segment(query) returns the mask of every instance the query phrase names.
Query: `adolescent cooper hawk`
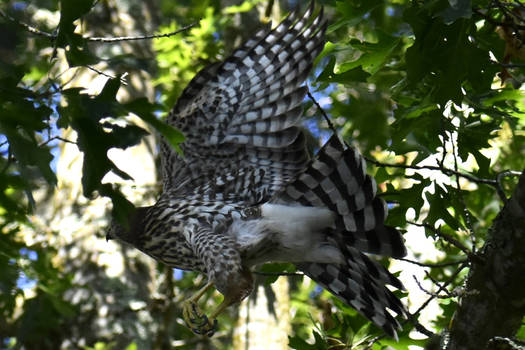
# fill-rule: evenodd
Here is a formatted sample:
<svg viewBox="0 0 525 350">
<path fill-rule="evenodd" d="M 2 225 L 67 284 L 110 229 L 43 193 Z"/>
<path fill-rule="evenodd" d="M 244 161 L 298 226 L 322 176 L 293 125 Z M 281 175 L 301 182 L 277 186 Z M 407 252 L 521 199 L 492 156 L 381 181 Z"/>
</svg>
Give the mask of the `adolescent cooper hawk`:
<svg viewBox="0 0 525 350">
<path fill-rule="evenodd" d="M 166 142 L 162 143 L 164 190 L 154 206 L 138 208 L 130 215 L 128 229 L 113 221 L 107 238 L 119 238 L 168 266 L 206 273 L 210 282 L 182 306 L 185 322 L 197 333 L 212 335 L 216 325 L 215 317 L 226 307 L 247 297 L 253 289 L 252 266 L 268 262 L 292 262 L 308 276 L 340 299 L 366 316 L 394 338 L 400 326 L 391 313 L 405 315 L 405 308 L 385 285 L 403 288 L 402 284 L 383 267 L 364 253 L 370 253 L 398 257 L 405 256 L 405 248 L 400 233 L 395 229 L 384 225 L 387 210 L 384 202 L 376 196 L 375 180 L 367 174 L 364 160 L 358 151 L 344 144 L 334 134 L 311 161 L 306 148 L 305 136 L 298 125 L 302 112 L 301 104 L 307 91 L 304 81 L 311 69 L 313 61 L 323 48 L 326 25 L 321 10 L 316 17 L 311 6 L 302 17 L 295 11 L 273 30 L 269 25 L 255 35 L 223 62 L 213 64 L 199 72 L 184 91 L 168 117 L 168 123 L 182 131 L 187 138 L 181 145 L 183 156 L 174 151 Z M 224 295 L 224 300 L 209 318 L 198 309 L 196 302 L 212 284 Z"/>
</svg>

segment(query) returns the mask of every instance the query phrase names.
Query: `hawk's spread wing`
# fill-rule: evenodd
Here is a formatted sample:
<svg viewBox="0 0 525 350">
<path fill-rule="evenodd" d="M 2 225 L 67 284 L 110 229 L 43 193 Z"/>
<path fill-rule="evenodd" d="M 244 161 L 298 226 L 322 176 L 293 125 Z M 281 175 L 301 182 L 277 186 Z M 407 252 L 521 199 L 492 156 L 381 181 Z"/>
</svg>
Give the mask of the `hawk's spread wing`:
<svg viewBox="0 0 525 350">
<path fill-rule="evenodd" d="M 304 143 L 304 136 L 296 124 L 302 113 L 301 103 L 307 90 L 302 85 L 310 70 L 313 61 L 323 48 L 326 24 L 322 19 L 322 11 L 316 16 L 312 15 L 313 5 L 300 19 L 295 11 L 271 31 L 269 25 L 249 40 L 222 63 L 213 64 L 200 72 L 189 84 L 168 117 L 168 123 L 182 131 L 187 138 L 181 146 L 184 153 L 184 158 L 174 152 L 168 144 L 163 143 L 162 148 L 164 181 L 165 191 L 186 194 L 200 192 L 205 196 L 207 192 L 228 196 L 242 202 L 244 195 L 252 201 L 254 192 L 259 200 L 270 196 L 303 169 L 308 159 Z M 248 183 L 243 186 L 231 181 L 241 177 Z M 216 179 L 213 185 L 208 182 L 210 178 Z M 219 191 L 213 186 L 222 186 Z M 246 190 L 253 192 L 247 196 Z"/>
<path fill-rule="evenodd" d="M 322 50 L 326 25 L 321 14 L 314 16 L 312 7 L 300 18 L 295 12 L 271 31 L 268 27 L 258 33 L 223 62 L 206 67 L 189 84 L 168 117 L 168 122 L 182 131 L 187 138 L 181 146 L 185 157 L 178 156 L 166 143 L 162 143 L 164 190 L 156 205 L 137 209 L 131 220 L 130 231 L 116 226 L 115 235 L 170 266 L 197 269 L 207 273 L 210 280 L 225 297 L 220 307 L 212 315 L 212 319 L 225 307 L 246 297 L 254 286 L 249 268 L 260 262 L 281 261 L 296 263 L 301 270 L 346 303 L 352 306 L 394 337 L 400 326 L 391 313 L 405 314 L 404 307 L 386 285 L 402 288 L 402 284 L 383 267 L 368 257 L 364 252 L 399 257 L 406 253 L 401 235 L 396 229 L 384 225 L 388 207 L 376 195 L 376 182 L 367 174 L 364 160 L 357 150 L 342 144 L 335 135 L 319 151 L 310 163 L 303 134 L 297 125 L 302 112 L 301 106 L 306 90 L 303 84 L 315 58 Z M 195 309 L 194 301 L 203 293 L 199 293 L 184 306 L 184 318 L 191 328 L 200 333 L 212 331 L 214 326 Z"/>
</svg>

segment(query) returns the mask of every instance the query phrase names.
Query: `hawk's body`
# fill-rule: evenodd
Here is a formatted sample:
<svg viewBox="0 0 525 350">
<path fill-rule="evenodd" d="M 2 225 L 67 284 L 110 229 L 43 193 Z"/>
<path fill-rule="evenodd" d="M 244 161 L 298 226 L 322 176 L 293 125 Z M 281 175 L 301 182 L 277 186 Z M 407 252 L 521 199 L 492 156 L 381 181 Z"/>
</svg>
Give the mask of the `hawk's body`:
<svg viewBox="0 0 525 350">
<path fill-rule="evenodd" d="M 366 174 L 364 160 L 356 150 L 346 147 L 334 135 L 311 161 L 308 157 L 304 135 L 297 125 L 302 113 L 301 103 L 306 93 L 303 83 L 311 68 L 313 60 L 322 50 L 326 25 L 321 14 L 313 18 L 311 8 L 299 20 L 296 13 L 292 14 L 273 30 L 266 28 L 258 33 L 222 63 L 211 65 L 199 73 L 186 88 L 168 118 L 168 123 L 180 129 L 187 138 L 181 146 L 185 157 L 179 155 L 166 143 L 162 143 L 164 189 L 159 201 L 152 207 L 138 208 L 131 221 L 131 230 L 127 231 L 115 225 L 113 234 L 169 266 L 206 273 L 219 291 L 232 301 L 241 301 L 253 289 L 250 268 L 256 264 L 273 261 L 295 262 L 301 270 L 344 301 L 364 314 L 393 336 L 399 325 L 386 308 L 398 314 L 404 314 L 403 306 L 384 285 L 389 284 L 402 289 L 401 283 L 380 265 L 367 257 L 363 252 L 402 257 L 405 251 L 400 234 L 394 229 L 383 225 L 387 210 L 383 201 L 375 196 L 376 187 L 373 179 Z"/>
</svg>

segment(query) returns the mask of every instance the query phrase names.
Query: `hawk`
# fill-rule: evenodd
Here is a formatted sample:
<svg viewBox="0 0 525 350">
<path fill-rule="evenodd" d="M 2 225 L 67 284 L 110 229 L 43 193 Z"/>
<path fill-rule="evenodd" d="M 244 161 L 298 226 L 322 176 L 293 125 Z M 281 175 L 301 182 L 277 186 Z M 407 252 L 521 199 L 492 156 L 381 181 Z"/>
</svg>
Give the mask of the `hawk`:
<svg viewBox="0 0 525 350">
<path fill-rule="evenodd" d="M 385 285 L 403 289 L 401 282 L 365 253 L 402 257 L 406 252 L 400 232 L 383 224 L 387 214 L 385 202 L 377 196 L 375 180 L 366 173 L 365 161 L 357 150 L 341 142 L 336 135 L 332 136 L 311 160 L 307 150 L 304 133 L 298 125 L 302 115 L 302 102 L 307 91 L 304 82 L 323 47 L 326 27 L 322 9 L 315 15 L 313 3 L 303 15 L 295 11 L 274 28 L 269 24 L 223 61 L 210 65 L 198 73 L 186 88 L 167 118 L 168 123 L 182 131 L 187 139 L 180 145 L 183 156 L 174 151 L 168 143 L 162 142 L 163 191 L 155 205 L 137 208 L 130 216 L 128 226 L 112 221 L 108 236 L 128 243 L 167 266 L 206 273 L 209 283 L 183 305 L 183 316 L 189 327 L 197 333 L 211 335 L 216 327 L 216 316 L 228 306 L 244 299 L 253 289 L 252 267 L 267 262 L 290 262 L 320 285 L 367 317 L 392 337 L 401 326 L 392 314 L 407 315 L 404 306 Z M 224 295 L 224 300 L 208 317 L 197 307 L 197 301 L 211 285 Z"/>
</svg>

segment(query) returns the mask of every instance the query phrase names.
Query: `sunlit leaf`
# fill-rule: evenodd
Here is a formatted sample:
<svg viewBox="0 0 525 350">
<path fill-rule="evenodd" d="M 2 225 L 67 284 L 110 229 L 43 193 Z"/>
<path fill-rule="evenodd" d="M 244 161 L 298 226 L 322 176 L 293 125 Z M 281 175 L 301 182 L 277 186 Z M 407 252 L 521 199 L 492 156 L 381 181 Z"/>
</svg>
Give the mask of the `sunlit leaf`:
<svg viewBox="0 0 525 350">
<path fill-rule="evenodd" d="M 378 38 L 376 43 L 365 42 L 361 42 L 357 40 L 351 40 L 349 43 L 353 48 L 360 51 L 360 57 L 354 61 L 342 63 L 339 68 L 341 72 L 345 72 L 356 67 L 361 66 L 363 70 L 373 75 L 388 61 L 390 54 L 399 43 L 401 39 L 379 31 L 377 32 Z"/>
</svg>

